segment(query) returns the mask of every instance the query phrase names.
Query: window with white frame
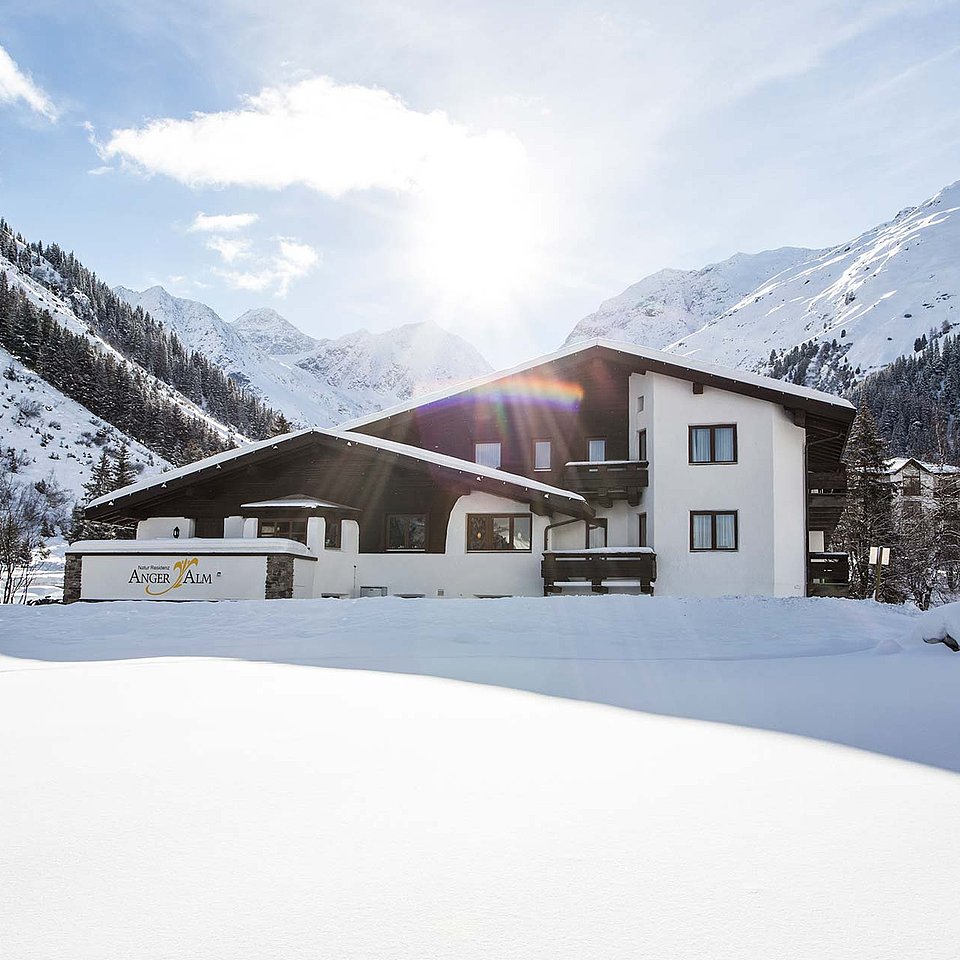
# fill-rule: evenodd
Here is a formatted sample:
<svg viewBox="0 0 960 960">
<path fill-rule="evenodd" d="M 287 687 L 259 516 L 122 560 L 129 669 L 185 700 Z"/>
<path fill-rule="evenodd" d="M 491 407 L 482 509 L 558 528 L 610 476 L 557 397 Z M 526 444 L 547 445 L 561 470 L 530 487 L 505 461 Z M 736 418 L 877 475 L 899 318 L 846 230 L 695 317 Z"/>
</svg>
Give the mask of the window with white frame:
<svg viewBox="0 0 960 960">
<path fill-rule="evenodd" d="M 534 444 L 534 469 L 538 471 L 546 471 L 551 469 L 552 465 L 552 444 L 550 440 L 537 440 Z"/>
<path fill-rule="evenodd" d="M 602 462 L 606 460 L 606 438 L 592 438 L 588 440 L 588 462 Z"/>
<path fill-rule="evenodd" d="M 690 511 L 690 551 L 734 551 L 738 549 L 738 511 Z"/>
<path fill-rule="evenodd" d="M 501 464 L 501 444 L 498 442 L 479 442 L 475 444 L 475 462 L 480 465 L 499 469 Z"/>
</svg>

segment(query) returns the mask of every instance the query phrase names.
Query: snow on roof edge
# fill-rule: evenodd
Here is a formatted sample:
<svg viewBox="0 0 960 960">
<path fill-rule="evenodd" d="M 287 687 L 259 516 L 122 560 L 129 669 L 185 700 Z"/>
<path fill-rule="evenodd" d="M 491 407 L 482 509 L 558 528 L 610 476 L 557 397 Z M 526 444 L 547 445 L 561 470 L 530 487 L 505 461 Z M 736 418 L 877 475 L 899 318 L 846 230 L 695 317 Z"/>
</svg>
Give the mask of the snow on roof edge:
<svg viewBox="0 0 960 960">
<path fill-rule="evenodd" d="M 162 487 L 169 481 L 183 478 L 210 468 L 230 462 L 268 447 L 275 447 L 294 439 L 313 434 L 330 437 L 370 448 L 376 449 L 480 477 L 497 480 L 550 496 L 586 504 L 585 498 L 578 494 L 528 478 L 414 446 L 339 429 L 306 428 L 291 433 L 259 441 L 212 456 L 119 489 L 92 501 L 87 505 L 88 509 L 109 504 L 135 494 Z"/>
<path fill-rule="evenodd" d="M 713 375 L 824 403 L 848 410 L 856 409 L 850 401 L 831 394 L 776 379 L 690 359 L 680 354 L 672 354 L 628 342 L 599 337 L 573 342 L 552 352 L 503 370 L 465 381 L 431 392 L 382 410 L 341 423 L 337 428 L 350 431 L 429 404 L 452 397 L 534 368 L 543 364 L 567 357 L 592 347 L 602 347 L 647 359 L 664 362 L 696 372 Z"/>
<path fill-rule="evenodd" d="M 208 467 L 220 465 L 273 445 L 277 445 L 312 432 L 314 428 L 306 428 L 301 430 L 244 445 L 171 470 L 148 479 L 136 482 L 99 497 L 87 504 L 87 508 L 106 505 L 118 499 L 156 487 L 162 487 L 166 482 L 190 475 Z"/>
</svg>

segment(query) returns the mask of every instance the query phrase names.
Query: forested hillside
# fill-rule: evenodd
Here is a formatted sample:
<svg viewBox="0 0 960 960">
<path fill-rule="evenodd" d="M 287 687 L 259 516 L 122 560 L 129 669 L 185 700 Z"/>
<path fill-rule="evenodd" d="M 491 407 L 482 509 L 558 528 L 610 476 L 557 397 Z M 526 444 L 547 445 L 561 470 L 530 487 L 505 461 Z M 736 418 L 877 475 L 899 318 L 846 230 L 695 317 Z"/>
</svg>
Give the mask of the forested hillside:
<svg viewBox="0 0 960 960">
<path fill-rule="evenodd" d="M 73 256 L 54 244 L 28 243 L 0 219 L 0 255 L 12 265 L 11 283 L 0 270 L 0 344 L 58 389 L 173 463 L 183 463 L 230 446 L 231 431 L 256 439 L 270 434 L 277 415 L 264 403 L 228 377 L 202 353 L 187 349 L 177 337 L 141 309 L 131 307 Z M 35 289 L 44 288 L 66 307 L 54 313 L 36 303 L 27 284 L 32 281 Z"/>
<path fill-rule="evenodd" d="M 880 435 L 887 440 L 890 454 L 917 457 L 928 461 L 955 463 L 960 459 L 960 337 L 953 335 L 933 335 L 917 340 L 914 354 L 896 360 L 884 369 L 866 378 L 850 395 L 853 402 L 867 406 L 873 414 Z"/>
</svg>

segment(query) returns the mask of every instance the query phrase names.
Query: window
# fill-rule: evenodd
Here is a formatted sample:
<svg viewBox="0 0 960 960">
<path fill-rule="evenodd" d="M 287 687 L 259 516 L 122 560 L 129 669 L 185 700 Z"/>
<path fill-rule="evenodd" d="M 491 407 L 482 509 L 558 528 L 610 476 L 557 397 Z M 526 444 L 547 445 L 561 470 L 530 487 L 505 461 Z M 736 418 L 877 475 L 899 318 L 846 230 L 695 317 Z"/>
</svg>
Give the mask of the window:
<svg viewBox="0 0 960 960">
<path fill-rule="evenodd" d="M 595 438 L 588 440 L 588 462 L 602 462 L 606 460 L 606 438 Z"/>
<path fill-rule="evenodd" d="M 427 516 L 419 515 L 390 515 L 387 519 L 387 550 L 426 550 Z"/>
<path fill-rule="evenodd" d="M 737 432 L 736 425 L 689 426 L 688 450 L 690 464 L 713 463 L 735 463 L 737 459 Z"/>
<path fill-rule="evenodd" d="M 637 459 L 640 461 L 647 461 L 647 433 L 646 429 L 638 430 L 638 452 Z"/>
<path fill-rule="evenodd" d="M 258 536 L 262 538 L 277 537 L 296 541 L 306 545 L 307 533 L 307 519 L 260 519 L 259 524 Z"/>
<path fill-rule="evenodd" d="M 467 551 L 531 551 L 532 529 L 532 517 L 528 514 L 495 515 L 491 514 L 467 514 Z"/>
<path fill-rule="evenodd" d="M 738 549 L 738 511 L 690 511 L 690 551 L 717 551 Z"/>
<path fill-rule="evenodd" d="M 921 495 L 921 482 L 919 473 L 912 475 L 905 475 L 902 484 L 902 492 L 903 496 L 908 496 L 915 497 Z"/>
<path fill-rule="evenodd" d="M 550 440 L 536 440 L 534 446 L 534 469 L 538 471 L 550 470 L 552 465 L 552 445 Z"/>
<path fill-rule="evenodd" d="M 645 396 L 641 395 L 637 397 L 637 414 L 644 412 L 644 397 Z"/>
<path fill-rule="evenodd" d="M 325 549 L 340 549 L 341 545 L 341 520 L 326 519 L 325 534 L 325 539 L 324 543 Z"/>
<path fill-rule="evenodd" d="M 602 548 L 607 546 L 607 519 L 593 520 L 587 527 L 586 534 L 586 541 L 585 546 L 588 548 Z"/>
<path fill-rule="evenodd" d="M 638 546 L 644 547 L 650 545 L 648 544 L 647 523 L 647 515 L 645 512 L 638 515 L 639 527 Z"/>
<path fill-rule="evenodd" d="M 480 442 L 475 444 L 475 462 L 481 465 L 499 469 L 501 462 L 501 444 L 498 442 Z"/>
</svg>

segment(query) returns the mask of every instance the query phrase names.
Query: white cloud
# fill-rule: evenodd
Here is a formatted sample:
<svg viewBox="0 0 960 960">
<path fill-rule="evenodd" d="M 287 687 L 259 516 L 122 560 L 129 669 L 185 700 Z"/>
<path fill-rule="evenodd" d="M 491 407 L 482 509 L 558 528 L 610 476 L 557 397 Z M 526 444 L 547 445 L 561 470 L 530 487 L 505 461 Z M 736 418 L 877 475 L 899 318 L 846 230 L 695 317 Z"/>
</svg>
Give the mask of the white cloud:
<svg viewBox="0 0 960 960">
<path fill-rule="evenodd" d="M 259 220 L 259 215 L 252 213 L 226 214 L 220 215 L 207 215 L 201 211 L 197 215 L 189 228 L 189 232 L 232 233 L 251 226 Z"/>
<path fill-rule="evenodd" d="M 57 120 L 58 112 L 52 101 L 45 91 L 36 84 L 26 72 L 22 71 L 1 45 L 0 47 L 0 102 L 12 102 L 23 101 L 34 111 L 53 121 Z"/>
<path fill-rule="evenodd" d="M 250 255 L 252 241 L 246 238 L 232 238 L 221 236 L 211 236 L 206 243 L 207 248 L 217 252 L 225 263 L 230 263 Z"/>
<path fill-rule="evenodd" d="M 234 288 L 258 292 L 271 291 L 280 297 L 285 297 L 292 283 L 312 272 L 321 260 L 320 254 L 311 246 L 291 238 L 277 236 L 277 252 L 269 256 L 259 257 L 245 270 L 215 270 L 217 274 Z M 236 255 L 228 257 L 220 247 L 215 247 L 227 263 L 237 259 Z M 241 253 L 244 258 L 253 258 L 248 245 Z"/>
<path fill-rule="evenodd" d="M 492 131 L 477 135 L 450 120 L 442 110 L 425 113 L 410 109 L 400 98 L 382 89 L 337 83 L 328 77 L 317 77 L 284 86 L 266 88 L 245 99 L 238 110 L 195 114 L 189 119 L 156 119 L 139 128 L 116 129 L 100 149 L 104 158 L 121 157 L 149 172 L 164 174 L 192 186 L 250 186 L 278 189 L 299 183 L 334 198 L 351 191 L 375 189 L 404 192 L 428 186 L 439 170 L 446 176 L 465 162 L 475 169 L 480 158 L 496 157 L 496 166 L 524 164 L 525 155 L 521 142 L 507 133 Z"/>
<path fill-rule="evenodd" d="M 114 168 L 108 165 L 102 165 L 87 170 L 87 174 L 94 176 L 102 176 L 113 172 Z"/>
</svg>

